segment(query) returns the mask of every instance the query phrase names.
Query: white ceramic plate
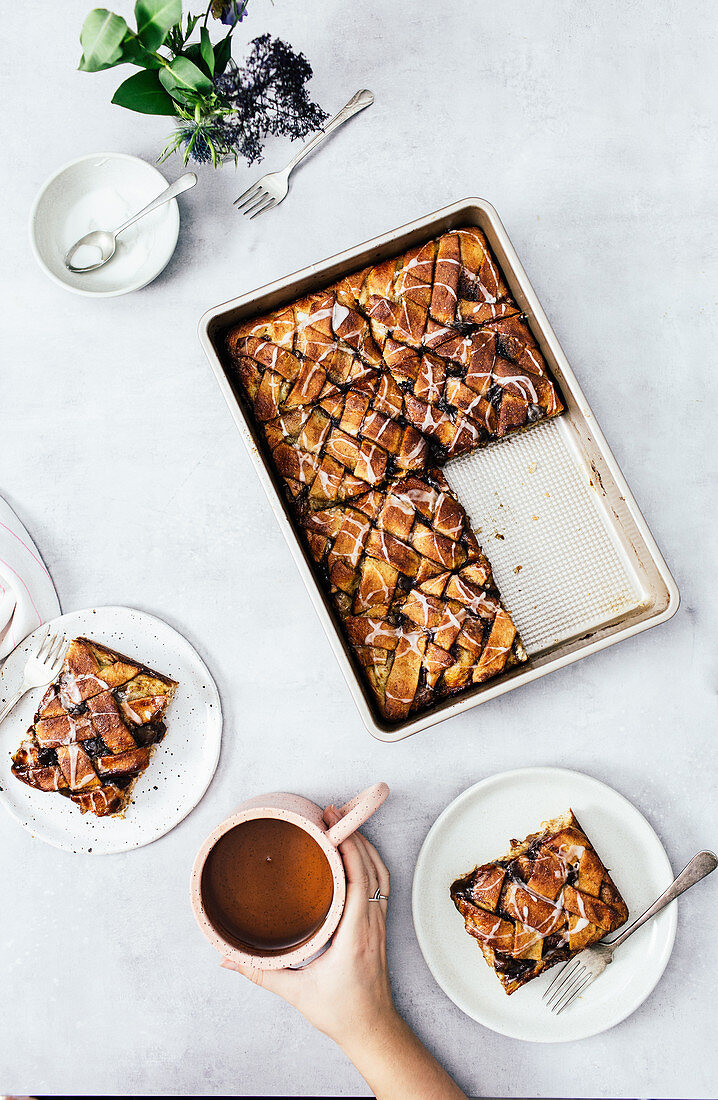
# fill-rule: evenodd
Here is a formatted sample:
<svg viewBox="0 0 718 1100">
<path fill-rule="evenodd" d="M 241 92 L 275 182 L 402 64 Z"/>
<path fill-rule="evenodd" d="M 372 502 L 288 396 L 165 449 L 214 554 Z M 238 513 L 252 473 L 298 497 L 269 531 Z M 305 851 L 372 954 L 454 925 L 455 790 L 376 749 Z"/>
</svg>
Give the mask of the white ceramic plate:
<svg viewBox="0 0 718 1100">
<path fill-rule="evenodd" d="M 29 692 L 17 705 L 2 725 L 2 750 L 0 754 L 0 801 L 33 835 L 57 847 L 78 853 L 109 854 L 146 845 L 167 833 L 198 804 L 213 777 L 219 757 L 222 723 L 220 697 L 209 671 L 190 643 L 164 621 L 141 611 L 123 607 L 100 607 L 65 614 L 51 621 L 51 632 L 61 631 L 68 640 L 83 635 L 107 645 L 176 680 L 179 685 L 167 713 L 167 734 L 156 750 L 147 771 L 138 779 L 124 818 L 96 818 L 89 813 L 83 815 L 68 798 L 37 791 L 17 780 L 10 772 L 11 757 L 30 725 L 45 688 Z M 0 676 L 0 705 L 19 687 L 28 654 L 46 629 L 45 625 L 33 633 L 8 657 Z"/>
<path fill-rule="evenodd" d="M 419 855 L 413 882 L 413 919 L 421 951 L 437 983 L 463 1012 L 490 1029 L 514 1038 L 537 1042 L 557 1042 L 581 1039 L 612 1027 L 638 1008 L 655 987 L 667 964 L 675 938 L 677 915 L 675 903 L 642 928 L 617 952 L 609 969 L 571 1006 L 555 1017 L 540 1000 L 558 970 L 553 968 L 508 997 L 477 945 L 467 933 L 448 893 L 451 883 L 476 865 L 504 856 L 512 838 L 522 839 L 539 828 L 540 824 L 571 807 L 626 900 L 631 922 L 660 895 L 675 877 L 659 838 L 641 813 L 618 792 L 585 774 L 557 768 L 525 768 L 489 777 L 468 789 L 445 809 L 429 831 Z"/>
<path fill-rule="evenodd" d="M 172 199 L 118 236 L 116 254 L 102 268 L 86 273 L 72 273 L 64 266 L 64 255 L 74 243 L 91 230 L 116 228 L 163 191 L 168 182 L 156 167 L 138 158 L 120 153 L 100 153 L 82 157 L 62 167 L 44 184 L 33 205 L 30 220 L 30 240 L 36 259 L 52 279 L 73 292 L 96 297 L 118 296 L 145 286 L 163 270 L 173 253 L 179 233 L 179 212 L 177 200 Z"/>
</svg>

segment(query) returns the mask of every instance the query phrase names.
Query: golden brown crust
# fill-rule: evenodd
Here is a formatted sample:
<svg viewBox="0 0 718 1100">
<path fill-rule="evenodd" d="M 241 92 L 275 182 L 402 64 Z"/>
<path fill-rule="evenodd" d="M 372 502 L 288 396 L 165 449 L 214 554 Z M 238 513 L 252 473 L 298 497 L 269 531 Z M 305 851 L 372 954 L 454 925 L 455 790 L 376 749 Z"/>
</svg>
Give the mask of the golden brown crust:
<svg viewBox="0 0 718 1100">
<path fill-rule="evenodd" d="M 354 646 L 383 713 L 391 720 L 403 720 L 414 710 L 510 667 L 523 658 L 516 632 L 493 583 L 491 570 L 469 527 L 468 518 L 437 468 L 420 477 L 413 475 L 398 478 L 347 505 L 336 505 L 306 514 L 303 521 L 311 553 L 326 575 L 350 643 Z"/>
<path fill-rule="evenodd" d="M 385 718 L 397 721 L 447 694 L 490 679 L 525 657 L 516 630 L 492 585 L 490 567 L 482 556 L 462 508 L 444 484 L 441 491 L 446 517 L 409 506 L 403 517 L 395 499 L 398 486 L 416 477 L 436 483 L 436 465 L 563 411 L 560 397 L 525 319 L 512 297 L 483 233 L 474 226 L 450 232 L 350 276 L 279 311 L 235 325 L 226 335 L 227 352 L 314 557 L 324 566 L 334 600 Z M 469 618 L 460 632 L 416 622 L 417 596 L 407 600 L 408 582 Z M 375 620 L 389 620 L 397 640 L 388 660 L 386 647 L 363 641 L 364 625 L 348 619 L 369 614 Z M 476 613 L 477 590 L 492 591 L 492 615 Z M 342 515 L 343 530 L 325 530 L 332 508 Z M 452 534 L 448 515 L 464 530 L 460 540 Z M 360 542 L 345 550 L 357 524 Z M 424 589 L 438 574 L 447 576 Z M 360 509 L 369 521 L 356 520 Z"/>
<path fill-rule="evenodd" d="M 557 819 L 543 823 L 540 830 L 521 841 L 514 840 L 504 858 L 478 867 L 449 887 L 452 900 L 465 921 L 466 932 L 476 939 L 488 964 L 494 969 L 508 995 L 552 966 L 567 959 L 621 926 L 629 916 L 627 906 L 571 809 Z"/>
<path fill-rule="evenodd" d="M 38 790 L 58 792 L 70 798 L 84 813 L 90 811 L 98 817 L 121 813 L 127 806 L 135 780 L 147 766 L 155 746 L 164 736 L 163 717 L 177 686 L 175 681 L 88 638 L 76 638 L 68 645 L 58 679 L 47 690 L 24 741 L 13 756 L 12 771 L 17 778 Z"/>
</svg>

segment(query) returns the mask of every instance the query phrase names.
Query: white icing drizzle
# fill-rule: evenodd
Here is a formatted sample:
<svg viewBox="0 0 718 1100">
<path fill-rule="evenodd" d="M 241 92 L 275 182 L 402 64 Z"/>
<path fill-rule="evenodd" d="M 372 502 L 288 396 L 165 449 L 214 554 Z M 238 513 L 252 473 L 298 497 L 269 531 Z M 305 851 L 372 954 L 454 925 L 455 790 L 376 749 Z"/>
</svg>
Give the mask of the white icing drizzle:
<svg viewBox="0 0 718 1100">
<path fill-rule="evenodd" d="M 578 864 L 586 849 L 584 845 L 572 841 L 568 843 L 563 842 L 558 846 L 557 853 L 565 860 L 567 864 Z"/>
<path fill-rule="evenodd" d="M 347 307 L 335 301 L 332 312 L 332 327 L 335 332 L 338 328 L 339 329 L 349 315 L 350 311 Z"/>
<path fill-rule="evenodd" d="M 371 625 L 370 631 L 366 636 L 363 643 L 368 646 L 374 645 L 380 640 L 386 640 L 396 638 L 398 634 L 396 628 L 390 626 L 382 620 L 366 618 L 366 622 Z"/>
<path fill-rule="evenodd" d="M 355 567 L 358 563 L 363 549 L 363 545 L 369 525 L 367 520 L 360 521 L 351 517 L 347 517 L 342 528 L 341 534 L 351 541 L 351 548 L 348 554 L 343 554 Z"/>
<path fill-rule="evenodd" d="M 509 652 L 511 646 L 500 646 L 487 644 L 482 651 L 479 663 L 483 668 Z"/>
<path fill-rule="evenodd" d="M 446 283 L 435 280 L 433 285 L 436 287 L 442 287 L 448 291 L 455 301 L 457 300 L 457 295 L 456 291 L 453 287 Z"/>
<path fill-rule="evenodd" d="M 474 593 L 463 580 L 460 576 L 453 577 L 453 587 L 459 591 L 459 599 L 472 611 L 478 614 L 481 609 L 495 615 L 499 609 L 499 605 L 493 597 L 488 596 L 484 593 Z"/>
<path fill-rule="evenodd" d="M 529 400 L 533 403 L 538 403 L 538 398 L 535 386 L 528 375 L 517 374 L 519 375 L 505 376 L 496 379 L 500 385 L 505 388 L 508 383 L 513 383 L 520 392 L 524 399 Z"/>
<path fill-rule="evenodd" d="M 397 510 L 403 516 L 407 519 L 413 519 L 415 512 L 414 508 L 410 501 L 397 494 L 392 494 L 389 499 L 387 506 Z"/>
<path fill-rule="evenodd" d="M 317 363 L 313 363 L 310 370 L 307 373 L 301 384 L 299 391 L 302 396 L 307 396 L 309 393 L 309 385 L 317 372 L 321 370 Z"/>
<path fill-rule="evenodd" d="M 445 338 L 449 337 L 453 334 L 452 330 L 446 327 L 441 327 L 429 333 L 425 332 L 422 338 L 422 344 L 427 347 L 434 347 L 444 342 Z"/>
<path fill-rule="evenodd" d="M 523 884 L 519 889 L 546 906 L 550 907 L 551 911 L 543 920 L 529 915 L 528 905 L 524 902 L 520 906 L 516 899 L 516 894 L 519 887 L 514 883 L 509 883 L 506 888 L 504 907 L 508 913 L 508 905 L 512 906 L 520 915 L 522 923 L 547 936 L 564 914 L 562 906 L 542 897 Z"/>
<path fill-rule="evenodd" d="M 305 483 L 311 479 L 307 476 L 307 468 L 311 474 L 314 474 L 315 468 L 315 460 L 313 456 L 300 450 L 295 451 L 297 456 L 299 465 L 299 480 Z M 319 472 L 320 476 L 325 472 L 320 469 Z"/>
<path fill-rule="evenodd" d="M 376 445 L 365 440 L 362 446 L 357 464 L 356 471 L 357 476 L 361 477 L 365 480 L 374 483 L 377 479 L 382 465 L 380 456 L 384 453 L 379 450 Z"/>
<path fill-rule="evenodd" d="M 432 606 L 431 597 L 419 590 L 414 590 L 411 594 L 409 602 L 413 605 L 418 605 L 422 612 L 423 620 L 420 625 L 428 627 L 432 615 L 436 613 L 436 608 Z"/>
<path fill-rule="evenodd" d="M 374 438 L 378 443 L 381 439 L 382 435 L 386 432 L 392 422 L 387 417 L 379 417 L 379 414 L 374 413 L 371 418 L 371 423 L 372 427 L 379 419 L 382 419 L 380 425 L 376 431 Z"/>
<path fill-rule="evenodd" d="M 437 629 L 437 633 L 444 631 L 452 627 L 455 631 L 455 637 L 460 630 L 463 622 L 466 617 L 466 613 L 462 608 L 458 612 L 454 612 L 448 602 L 445 606 L 442 620 Z"/>
<path fill-rule="evenodd" d="M 374 570 L 372 576 L 372 580 L 366 580 L 362 587 L 363 589 L 362 595 L 367 606 L 371 606 L 377 603 L 385 603 L 391 598 L 391 591 L 388 585 L 378 570 Z"/>
<path fill-rule="evenodd" d="M 95 773 L 91 770 L 86 773 L 78 783 L 78 762 L 79 754 L 81 750 L 79 744 L 75 743 L 66 746 L 69 762 L 69 773 L 68 781 L 69 785 L 72 790 L 80 790 L 89 783 L 93 782 L 95 778 Z M 85 755 L 83 750 L 83 756 Z"/>
<path fill-rule="evenodd" d="M 419 436 L 416 443 L 411 451 L 403 458 L 403 462 L 412 462 L 422 456 L 424 453 L 426 446 L 424 439 L 420 436 Z"/>
<path fill-rule="evenodd" d="M 304 313 L 296 315 L 298 318 L 296 326 L 296 330 L 298 333 L 324 319 L 332 317 L 334 307 L 327 309 L 319 309 L 314 312 Z M 303 318 L 300 322 L 299 317 Z"/>
<path fill-rule="evenodd" d="M 340 482 L 339 477 L 332 472 L 327 470 L 321 465 L 317 472 L 317 476 L 322 492 L 325 497 L 329 497 L 329 489 L 337 489 Z"/>
<path fill-rule="evenodd" d="M 66 669 L 62 676 L 59 697 L 62 704 L 66 710 L 83 702 L 83 698 L 78 685 L 88 681 L 95 681 L 102 691 L 107 690 L 108 684 L 93 673 L 87 673 L 75 674 Z M 70 700 L 69 706 L 66 700 Z"/>
<path fill-rule="evenodd" d="M 402 488 L 401 493 L 418 506 L 424 504 L 432 514 L 435 512 L 438 501 L 438 494 L 436 490 L 409 486 L 411 487 Z"/>
<path fill-rule="evenodd" d="M 131 706 L 129 702 L 123 700 L 121 704 L 123 710 L 128 717 L 137 724 L 140 725 L 144 724 L 144 721 Z"/>
<path fill-rule="evenodd" d="M 478 938 L 488 941 L 497 938 L 497 934 L 501 926 L 502 921 L 501 917 L 497 917 L 495 922 L 489 930 L 487 930 L 472 922 L 470 922 Z"/>
<path fill-rule="evenodd" d="M 497 301 L 496 297 L 491 294 L 481 280 L 478 274 L 474 274 L 465 269 L 464 272 L 465 277 L 476 287 L 481 294 L 485 302 L 489 304 L 495 304 Z"/>
<path fill-rule="evenodd" d="M 420 630 L 402 632 L 399 643 L 399 650 L 411 652 L 420 657 L 424 655 L 420 647 L 420 643 L 425 636 Z"/>
</svg>

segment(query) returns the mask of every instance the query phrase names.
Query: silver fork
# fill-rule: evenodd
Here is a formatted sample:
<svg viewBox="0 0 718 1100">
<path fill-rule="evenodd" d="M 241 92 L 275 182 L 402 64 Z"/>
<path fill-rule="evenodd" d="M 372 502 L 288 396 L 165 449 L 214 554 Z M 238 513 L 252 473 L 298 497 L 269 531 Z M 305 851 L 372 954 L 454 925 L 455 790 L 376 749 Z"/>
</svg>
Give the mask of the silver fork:
<svg viewBox="0 0 718 1100">
<path fill-rule="evenodd" d="M 327 122 L 323 129 L 301 149 L 282 171 L 264 175 L 251 187 L 236 199 L 233 204 L 245 214 L 249 214 L 253 218 L 277 205 L 286 197 L 289 187 L 289 177 L 294 168 L 327 137 L 336 129 L 356 114 L 373 103 L 374 97 L 371 91 L 365 89 L 357 92 L 337 114 Z"/>
<path fill-rule="evenodd" d="M 34 652 L 30 654 L 25 667 L 23 681 L 19 690 L 7 703 L 0 713 L 0 724 L 4 720 L 24 694 L 31 689 L 48 685 L 56 676 L 60 669 L 62 662 L 62 651 L 66 640 L 62 634 L 53 634 L 51 637 L 49 625 L 45 634 Z"/>
<path fill-rule="evenodd" d="M 612 960 L 614 952 L 636 931 L 680 895 L 716 869 L 718 862 L 716 855 L 709 851 L 702 851 L 694 857 L 662 895 L 627 929 L 610 943 L 598 943 L 584 950 L 561 969 L 543 995 L 543 999 L 554 1013 L 558 1014 L 580 996 L 605 969 Z"/>
</svg>

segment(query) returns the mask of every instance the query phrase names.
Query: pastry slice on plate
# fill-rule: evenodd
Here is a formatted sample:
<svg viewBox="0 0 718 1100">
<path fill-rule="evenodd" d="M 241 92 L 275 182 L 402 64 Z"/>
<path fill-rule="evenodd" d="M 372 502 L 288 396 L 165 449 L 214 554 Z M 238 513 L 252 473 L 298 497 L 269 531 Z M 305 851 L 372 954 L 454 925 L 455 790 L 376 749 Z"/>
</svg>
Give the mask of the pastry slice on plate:
<svg viewBox="0 0 718 1100">
<path fill-rule="evenodd" d="M 479 866 L 450 885 L 451 898 L 465 922 L 466 933 L 475 938 L 489 966 L 493 968 L 508 995 L 556 964 L 567 960 L 621 926 L 628 918 L 628 909 L 611 876 L 571 810 L 560 817 L 542 824 L 541 830 L 522 841 L 513 841 L 505 857 Z"/>
<path fill-rule="evenodd" d="M 177 686 L 175 681 L 95 641 L 82 637 L 70 642 L 57 680 L 47 689 L 24 740 L 13 756 L 12 771 L 17 778 L 38 790 L 60 793 L 79 806 L 81 812 L 91 812 L 99 817 L 122 814 L 130 800 L 133 785 L 148 765 L 155 747 L 165 735 L 164 716 Z"/>
</svg>

